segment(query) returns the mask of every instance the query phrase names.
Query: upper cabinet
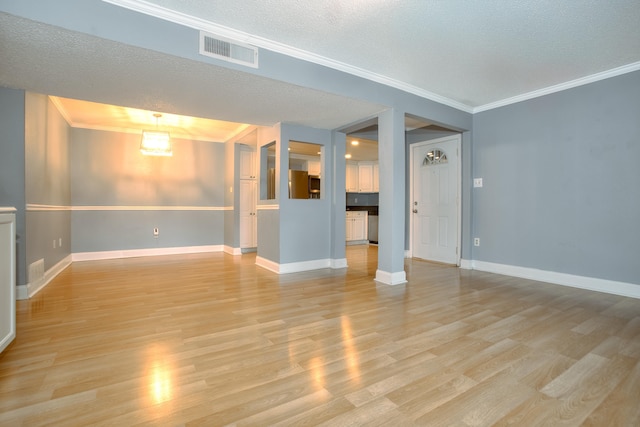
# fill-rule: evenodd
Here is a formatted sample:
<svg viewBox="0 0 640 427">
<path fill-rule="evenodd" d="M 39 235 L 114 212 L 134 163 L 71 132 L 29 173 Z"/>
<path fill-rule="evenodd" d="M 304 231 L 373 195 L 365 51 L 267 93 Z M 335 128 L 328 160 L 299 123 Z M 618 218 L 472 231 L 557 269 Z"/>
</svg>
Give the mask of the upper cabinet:
<svg viewBox="0 0 640 427">
<path fill-rule="evenodd" d="M 245 148 L 243 146 L 240 150 L 239 161 L 240 159 L 240 164 L 239 171 L 240 179 L 256 179 L 256 172 L 255 151 L 249 147 Z"/>
<path fill-rule="evenodd" d="M 318 159 L 318 161 L 309 160 L 307 163 L 308 174 L 312 176 L 321 176 L 321 163 Z"/>
<path fill-rule="evenodd" d="M 379 165 L 380 164 L 376 163 L 373 166 L 373 192 L 379 192 Z"/>
<path fill-rule="evenodd" d="M 370 193 L 379 191 L 379 173 L 378 162 L 355 162 L 346 164 L 346 192 L 351 192 Z"/>
<path fill-rule="evenodd" d="M 358 168 L 358 182 L 359 192 L 373 192 L 374 185 L 373 184 L 373 164 L 370 163 L 366 164 L 359 163 Z"/>
<path fill-rule="evenodd" d="M 349 163 L 349 161 L 346 165 L 346 184 L 345 186 L 346 192 L 359 192 L 358 179 L 359 172 L 357 163 Z"/>
</svg>

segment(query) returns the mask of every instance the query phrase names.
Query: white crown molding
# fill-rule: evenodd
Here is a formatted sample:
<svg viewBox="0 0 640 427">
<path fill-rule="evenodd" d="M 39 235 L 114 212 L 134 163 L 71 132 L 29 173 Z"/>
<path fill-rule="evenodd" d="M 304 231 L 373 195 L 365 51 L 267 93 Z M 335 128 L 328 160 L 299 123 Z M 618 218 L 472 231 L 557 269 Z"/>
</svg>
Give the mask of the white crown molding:
<svg viewBox="0 0 640 427">
<path fill-rule="evenodd" d="M 636 62 L 602 72 L 569 81 L 530 92 L 501 100 L 473 108 L 472 113 L 477 113 L 528 100 L 550 94 L 562 91 L 580 86 L 632 72 L 640 70 L 640 62 Z"/>
<path fill-rule="evenodd" d="M 217 35 L 302 60 L 324 66 L 404 91 L 441 104 L 469 113 L 473 113 L 473 107 L 403 82 L 357 67 L 281 43 L 240 31 L 149 3 L 143 0 L 102 0 L 108 3 L 174 23 Z"/>
</svg>

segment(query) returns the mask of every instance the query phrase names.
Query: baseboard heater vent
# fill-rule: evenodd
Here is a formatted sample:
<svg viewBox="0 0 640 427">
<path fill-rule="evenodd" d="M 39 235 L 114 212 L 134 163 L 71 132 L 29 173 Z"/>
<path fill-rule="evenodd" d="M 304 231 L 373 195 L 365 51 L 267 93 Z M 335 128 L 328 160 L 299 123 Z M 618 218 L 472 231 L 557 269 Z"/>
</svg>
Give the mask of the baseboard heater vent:
<svg viewBox="0 0 640 427">
<path fill-rule="evenodd" d="M 28 281 L 31 286 L 39 284 L 44 281 L 45 275 L 44 263 L 44 259 L 39 259 L 29 265 L 28 272 Z"/>
<path fill-rule="evenodd" d="M 207 56 L 218 59 L 255 68 L 258 68 L 258 48 L 254 46 L 237 42 L 222 38 L 217 36 L 200 31 L 200 47 L 199 51 L 201 55 Z"/>
</svg>

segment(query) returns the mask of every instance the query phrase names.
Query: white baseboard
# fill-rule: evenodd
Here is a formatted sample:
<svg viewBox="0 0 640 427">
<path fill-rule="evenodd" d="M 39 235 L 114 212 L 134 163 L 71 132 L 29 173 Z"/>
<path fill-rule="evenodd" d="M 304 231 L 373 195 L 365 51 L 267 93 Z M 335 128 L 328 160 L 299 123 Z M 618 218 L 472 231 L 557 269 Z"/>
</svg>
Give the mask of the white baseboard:
<svg viewBox="0 0 640 427">
<path fill-rule="evenodd" d="M 407 283 L 405 271 L 393 272 L 393 273 L 380 270 L 376 270 L 376 274 L 375 281 L 382 284 L 389 285 L 398 285 Z"/>
<path fill-rule="evenodd" d="M 28 283 L 25 285 L 21 285 L 17 286 L 16 299 L 19 300 L 25 300 L 34 296 L 47 285 L 59 274 L 72 263 L 72 255 L 69 255 L 60 261 L 55 265 L 45 272 L 43 279 L 33 283 Z"/>
<path fill-rule="evenodd" d="M 588 290 L 595 291 L 640 299 L 640 284 L 635 284 L 568 274 L 516 266 L 493 263 L 481 261 L 471 261 L 472 268 L 476 270 L 517 277 L 566 286 Z"/>
<path fill-rule="evenodd" d="M 228 254 L 236 256 L 237 255 L 241 255 L 242 253 L 241 248 L 236 248 L 226 245 L 224 245 L 223 251 Z"/>
<path fill-rule="evenodd" d="M 347 268 L 348 266 L 346 258 L 341 258 L 343 259 L 331 259 L 330 262 L 330 267 L 333 269 Z"/>
<path fill-rule="evenodd" d="M 259 266 L 275 273 L 279 274 L 279 264 L 277 263 L 262 257 L 258 256 L 256 256 L 256 260 L 255 264 Z"/>
<path fill-rule="evenodd" d="M 326 268 L 331 268 L 331 260 L 327 259 L 315 260 L 280 264 L 259 256 L 256 256 L 256 265 L 264 268 L 278 274 L 284 274 L 308 271 Z"/>
<path fill-rule="evenodd" d="M 473 269 L 473 261 L 464 259 L 460 259 L 460 268 L 469 270 Z"/>
<path fill-rule="evenodd" d="M 178 247 L 162 248 L 152 248 L 142 249 L 124 250 L 76 253 L 72 254 L 72 261 L 86 261 L 103 260 L 123 258 L 166 255 L 191 254 L 195 253 L 220 252 L 223 250 L 223 245 L 207 245 L 203 246 Z"/>
</svg>

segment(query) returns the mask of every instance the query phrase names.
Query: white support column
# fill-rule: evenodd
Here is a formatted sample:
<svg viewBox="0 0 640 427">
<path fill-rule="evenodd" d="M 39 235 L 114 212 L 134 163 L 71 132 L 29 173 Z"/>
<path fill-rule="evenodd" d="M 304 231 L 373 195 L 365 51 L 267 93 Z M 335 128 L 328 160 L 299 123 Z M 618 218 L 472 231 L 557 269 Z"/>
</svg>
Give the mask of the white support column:
<svg viewBox="0 0 640 427">
<path fill-rule="evenodd" d="M 393 108 L 380 114 L 378 121 L 379 151 L 379 174 L 380 178 L 379 199 L 379 230 L 378 267 L 375 280 L 383 284 L 394 285 L 406 283 L 406 274 L 404 270 L 405 234 L 405 181 L 406 177 L 405 150 L 404 113 Z"/>
</svg>

